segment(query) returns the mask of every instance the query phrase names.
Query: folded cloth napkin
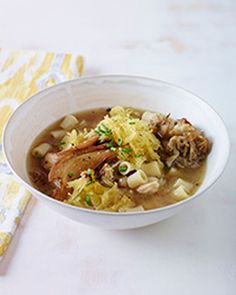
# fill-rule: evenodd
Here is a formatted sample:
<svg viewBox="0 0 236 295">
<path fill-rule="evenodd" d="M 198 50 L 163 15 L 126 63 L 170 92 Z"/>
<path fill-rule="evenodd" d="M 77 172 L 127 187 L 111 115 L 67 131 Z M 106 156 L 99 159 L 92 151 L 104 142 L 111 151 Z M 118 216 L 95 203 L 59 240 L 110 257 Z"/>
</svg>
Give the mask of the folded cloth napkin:
<svg viewBox="0 0 236 295">
<path fill-rule="evenodd" d="M 38 51 L 13 50 L 9 49 L 0 49 L 0 261 L 6 251 L 22 215 L 30 199 L 30 194 L 20 184 L 9 171 L 2 154 L 2 134 L 4 126 L 12 113 L 20 104 L 33 94 L 42 89 L 62 81 L 71 79 L 81 75 L 83 68 L 83 60 L 82 56 L 68 54 Z"/>
</svg>

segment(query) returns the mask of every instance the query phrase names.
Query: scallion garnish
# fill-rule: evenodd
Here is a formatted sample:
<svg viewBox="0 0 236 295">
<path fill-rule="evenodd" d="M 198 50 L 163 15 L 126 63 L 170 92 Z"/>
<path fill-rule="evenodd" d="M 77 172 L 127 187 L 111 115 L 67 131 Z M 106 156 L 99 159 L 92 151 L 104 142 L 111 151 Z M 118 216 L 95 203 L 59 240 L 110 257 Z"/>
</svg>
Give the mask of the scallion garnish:
<svg viewBox="0 0 236 295">
<path fill-rule="evenodd" d="M 105 134 L 107 132 L 104 130 L 99 126 L 98 128 L 99 132 Z"/>
<path fill-rule="evenodd" d="M 128 153 L 132 152 L 132 149 L 130 148 L 122 148 L 122 150 L 124 153 Z"/>
<path fill-rule="evenodd" d="M 90 177 L 92 174 L 92 169 L 88 168 L 87 171 L 87 173 Z"/>
<path fill-rule="evenodd" d="M 123 165 L 124 166 L 120 166 L 119 169 L 120 172 L 126 172 L 128 168 L 127 166 Z"/>
<path fill-rule="evenodd" d="M 85 197 L 85 201 L 87 204 L 87 205 L 91 206 L 92 204 L 90 195 L 86 195 Z"/>
<path fill-rule="evenodd" d="M 114 146 L 114 139 L 113 139 L 108 143 L 105 145 L 109 148 L 110 148 Z"/>
<path fill-rule="evenodd" d="M 66 175 L 69 177 L 73 177 L 74 175 L 74 173 L 72 172 L 70 172 Z"/>
</svg>

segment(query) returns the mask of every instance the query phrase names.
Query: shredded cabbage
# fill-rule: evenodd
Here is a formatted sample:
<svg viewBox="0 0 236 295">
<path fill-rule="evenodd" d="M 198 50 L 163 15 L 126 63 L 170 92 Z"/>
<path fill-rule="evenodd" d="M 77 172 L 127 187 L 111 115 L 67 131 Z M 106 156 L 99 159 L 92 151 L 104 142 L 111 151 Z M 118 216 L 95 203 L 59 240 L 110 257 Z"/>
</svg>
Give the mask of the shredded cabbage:
<svg viewBox="0 0 236 295">
<path fill-rule="evenodd" d="M 130 110 L 119 106 L 111 109 L 110 113 L 110 117 L 106 116 L 98 125 L 95 130 L 102 140 L 107 140 L 109 139 L 119 146 L 117 149 L 118 157 L 121 160 L 126 160 L 133 164 L 136 169 L 139 169 L 143 163 L 143 162 L 148 161 L 155 160 L 160 164 L 160 168 L 164 168 L 157 150 L 161 148 L 160 142 L 153 133 L 148 124 L 148 123 L 138 118 L 133 118 Z"/>
<path fill-rule="evenodd" d="M 125 160 L 130 162 L 135 169 L 139 169 L 144 162 L 156 160 L 162 170 L 163 164 L 160 159 L 158 152 L 161 147 L 160 141 L 156 138 L 147 122 L 138 118 L 132 117 L 132 111 L 119 106 L 111 108 L 110 115 L 105 116 L 103 120 L 99 122 L 96 128 L 89 131 L 86 128 L 82 131 L 78 131 L 74 129 L 70 132 L 68 132 L 62 140 L 62 149 L 66 149 L 78 145 L 83 142 L 88 138 L 97 134 L 99 137 L 101 142 L 108 142 L 107 146 L 117 152 L 118 160 Z"/>
<path fill-rule="evenodd" d="M 110 188 L 106 187 L 102 185 L 97 181 L 91 180 L 94 178 L 87 177 L 86 173 L 82 173 L 81 177 L 75 180 L 68 182 L 68 188 L 72 188 L 74 190 L 70 196 L 65 202 L 72 205 L 98 210 L 113 211 L 125 211 L 126 209 L 134 207 L 135 203 L 118 188 L 116 183 Z"/>
<path fill-rule="evenodd" d="M 74 147 L 85 141 L 85 133 L 83 132 L 79 132 L 75 129 L 74 128 L 71 132 L 67 132 L 66 134 L 61 141 L 61 148 L 63 149 L 67 149 L 73 147 Z"/>
</svg>

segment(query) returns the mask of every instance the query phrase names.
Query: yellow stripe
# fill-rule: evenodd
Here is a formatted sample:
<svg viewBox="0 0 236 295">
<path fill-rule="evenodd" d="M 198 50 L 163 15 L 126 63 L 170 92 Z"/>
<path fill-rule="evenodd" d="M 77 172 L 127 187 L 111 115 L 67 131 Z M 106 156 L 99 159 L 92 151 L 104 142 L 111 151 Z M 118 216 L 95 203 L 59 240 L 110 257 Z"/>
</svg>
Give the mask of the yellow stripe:
<svg viewBox="0 0 236 295">
<path fill-rule="evenodd" d="M 6 121 L 7 122 L 11 115 L 14 110 L 9 106 L 8 105 L 0 107 L 0 143 L 2 143 L 2 135 L 3 129 L 5 125 Z"/>
<path fill-rule="evenodd" d="M 4 71 L 10 66 L 17 61 L 17 60 L 22 54 L 22 52 L 20 51 L 15 51 L 13 52 L 12 52 L 3 65 L 1 71 Z"/>
<path fill-rule="evenodd" d="M 76 59 L 76 63 L 77 69 L 79 76 L 81 76 L 83 72 L 84 64 L 84 58 L 82 56 L 78 56 Z"/>
<path fill-rule="evenodd" d="M 9 244 L 11 240 L 11 235 L 12 237 L 11 233 L 7 232 L 0 232 L 0 256 L 3 256 L 8 247 Z"/>
<path fill-rule="evenodd" d="M 37 52 L 32 58 L 23 65 L 20 68 L 13 76 L 13 77 L 6 82 L 2 84 L 0 84 L 0 98 L 11 98 L 13 97 L 17 99 L 24 100 L 28 91 L 29 83 L 24 81 L 24 77 L 25 73 L 30 67 L 34 65 L 38 57 L 38 56 Z"/>
<path fill-rule="evenodd" d="M 71 54 L 65 54 L 65 56 L 61 66 L 61 70 L 67 79 L 71 79 L 72 75 L 72 72 L 70 68 L 70 63 L 72 56 Z"/>
<path fill-rule="evenodd" d="M 31 195 L 27 190 L 24 195 L 20 201 L 18 207 L 18 209 L 20 210 L 21 214 L 25 209 L 30 199 Z"/>
<path fill-rule="evenodd" d="M 29 86 L 27 94 L 27 97 L 31 96 L 33 94 L 38 91 L 37 82 L 39 80 L 40 76 L 43 76 L 48 71 L 55 56 L 55 54 L 53 53 L 47 53 L 41 66 L 35 73 L 32 77 L 32 80 Z"/>
</svg>

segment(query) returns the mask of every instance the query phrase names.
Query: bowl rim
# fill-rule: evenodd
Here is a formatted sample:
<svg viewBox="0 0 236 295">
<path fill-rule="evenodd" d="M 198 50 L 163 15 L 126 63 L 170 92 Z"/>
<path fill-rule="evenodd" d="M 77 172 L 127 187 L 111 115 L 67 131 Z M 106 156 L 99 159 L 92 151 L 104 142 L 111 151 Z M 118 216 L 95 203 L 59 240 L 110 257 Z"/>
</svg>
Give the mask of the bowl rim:
<svg viewBox="0 0 236 295">
<path fill-rule="evenodd" d="M 181 86 L 175 84 L 151 77 L 147 76 L 138 75 L 118 74 L 103 74 L 99 75 L 93 75 L 84 77 L 80 77 L 65 81 L 59 83 L 41 90 L 31 96 L 18 106 L 14 111 L 8 120 L 3 130 L 2 141 L 3 152 L 6 162 L 12 173 L 31 193 L 34 197 L 34 194 L 39 195 L 50 202 L 58 204 L 60 206 L 64 207 L 78 211 L 81 211 L 87 214 L 109 215 L 112 216 L 122 216 L 151 214 L 173 209 L 179 207 L 186 204 L 196 198 L 199 197 L 213 186 L 220 177 L 225 169 L 226 166 L 229 159 L 230 149 L 230 143 L 229 134 L 223 119 L 222 118 L 209 103 L 199 96 Z M 17 174 L 11 164 L 8 158 L 8 154 L 6 146 L 6 141 L 8 129 L 11 123 L 14 119 L 15 114 L 19 112 L 23 108 L 31 101 L 35 99 L 39 94 L 46 92 L 63 85 L 70 84 L 76 82 L 82 83 L 87 80 L 106 79 L 110 78 L 114 79 L 119 78 L 123 78 L 132 80 L 134 79 L 138 79 L 161 84 L 170 87 L 170 88 L 180 90 L 189 94 L 196 100 L 210 109 L 219 120 L 223 128 L 226 141 L 224 144 L 226 153 L 224 154 L 223 163 L 221 169 L 215 177 L 209 184 L 206 188 L 204 188 L 199 194 L 197 190 L 197 192 L 191 196 L 186 199 L 177 202 L 173 204 L 158 208 L 143 211 L 127 212 L 115 212 L 98 210 L 94 210 L 71 205 L 55 199 L 43 193 L 28 183 Z"/>
</svg>

